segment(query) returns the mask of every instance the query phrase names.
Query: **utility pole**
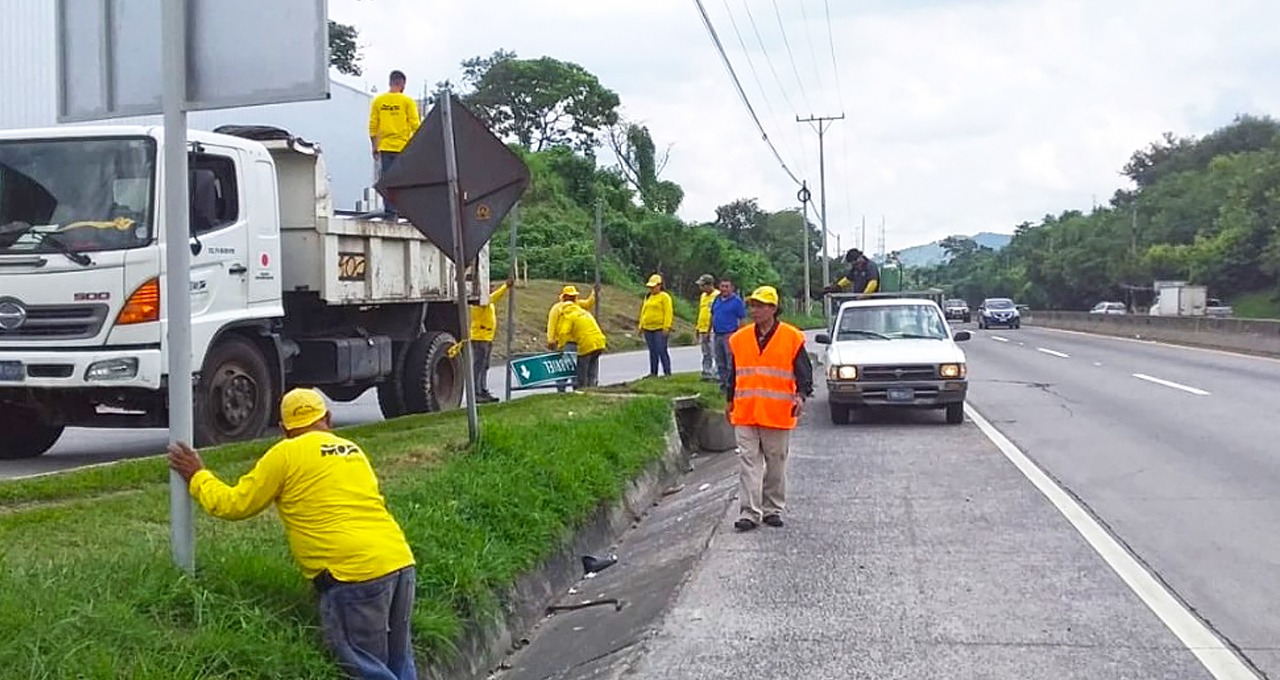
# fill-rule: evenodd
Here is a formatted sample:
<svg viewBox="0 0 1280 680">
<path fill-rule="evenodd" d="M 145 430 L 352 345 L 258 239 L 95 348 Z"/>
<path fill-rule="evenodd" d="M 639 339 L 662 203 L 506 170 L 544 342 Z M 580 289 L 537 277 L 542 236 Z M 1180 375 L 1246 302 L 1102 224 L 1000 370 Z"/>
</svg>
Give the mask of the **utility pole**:
<svg viewBox="0 0 1280 680">
<path fill-rule="evenodd" d="M 802 120 L 798 115 L 796 119 L 798 123 L 809 123 L 818 132 L 820 159 L 820 184 L 821 200 L 820 209 L 823 228 L 823 276 L 824 284 L 830 284 L 829 259 L 827 230 L 828 226 L 826 207 L 825 174 L 824 133 L 833 121 L 845 119 L 842 112 L 839 116 L 831 117 L 811 116 Z"/>
<path fill-rule="evenodd" d="M 804 285 L 803 289 L 804 301 L 804 312 L 806 316 L 811 312 L 811 258 L 809 238 L 808 209 L 811 195 L 806 182 L 802 182 L 802 188 L 798 193 L 797 198 L 801 201 L 803 217 L 802 223 L 804 262 Z M 824 281 L 824 286 L 828 282 Z"/>
</svg>

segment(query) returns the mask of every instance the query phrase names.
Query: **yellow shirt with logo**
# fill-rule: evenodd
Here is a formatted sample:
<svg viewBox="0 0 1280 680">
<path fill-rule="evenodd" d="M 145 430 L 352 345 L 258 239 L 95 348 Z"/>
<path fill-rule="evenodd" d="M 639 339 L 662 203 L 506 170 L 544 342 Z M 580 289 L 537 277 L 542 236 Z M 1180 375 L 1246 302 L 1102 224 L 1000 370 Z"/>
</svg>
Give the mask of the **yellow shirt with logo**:
<svg viewBox="0 0 1280 680">
<path fill-rule="evenodd" d="M 370 137 L 378 139 L 377 150 L 399 153 L 405 148 L 419 127 L 420 123 L 416 102 L 406 94 L 394 92 L 386 92 L 376 96 L 371 105 L 369 132 Z"/>
<path fill-rule="evenodd" d="M 558 350 L 563 350 L 566 344 L 570 342 L 576 343 L 576 351 L 580 356 L 604 350 L 607 344 L 607 339 L 593 315 L 576 305 L 567 305 L 562 310 L 560 314 L 554 341 Z"/>
<path fill-rule="evenodd" d="M 473 305 L 471 309 L 471 322 L 470 337 L 472 341 L 492 342 L 496 334 L 497 324 L 496 305 L 505 297 L 508 287 L 505 283 L 489 295 L 489 304 L 485 306 Z"/>
<path fill-rule="evenodd" d="M 555 343 L 558 329 L 560 316 L 562 311 L 566 305 L 576 305 L 582 309 L 590 312 L 594 309 L 595 303 L 595 295 L 593 290 L 586 298 L 576 300 L 572 302 L 568 301 L 559 301 L 552 305 L 549 311 L 546 336 L 548 343 Z"/>
<path fill-rule="evenodd" d="M 701 333 L 709 333 L 711 329 L 712 319 L 712 303 L 719 294 L 719 292 L 714 290 L 710 292 L 705 292 L 701 294 L 700 301 L 699 312 L 696 324 L 696 332 Z"/>
<path fill-rule="evenodd" d="M 672 329 L 674 320 L 673 309 L 673 302 L 670 294 L 664 291 L 654 294 L 650 294 L 645 297 L 642 306 L 639 321 L 639 328 L 643 331 L 661 331 L 668 332 Z"/>
<path fill-rule="evenodd" d="M 327 569 L 339 581 L 358 582 L 378 578 L 416 563 L 403 532 L 387 508 L 369 459 L 357 445 L 330 432 L 314 431 L 277 443 L 259 459 L 254 468 L 239 479 L 233 488 L 204 468 L 191 477 L 190 493 L 209 514 L 227 520 L 242 520 L 256 515 L 273 503 L 283 524 L 290 549 L 304 576 L 310 579 Z"/>
</svg>

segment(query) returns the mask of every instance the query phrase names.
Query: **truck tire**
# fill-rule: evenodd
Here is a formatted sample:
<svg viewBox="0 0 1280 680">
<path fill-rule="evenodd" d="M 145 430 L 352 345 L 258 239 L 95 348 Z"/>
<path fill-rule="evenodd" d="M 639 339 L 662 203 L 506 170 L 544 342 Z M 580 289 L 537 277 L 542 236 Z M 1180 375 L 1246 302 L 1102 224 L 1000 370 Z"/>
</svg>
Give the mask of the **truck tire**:
<svg viewBox="0 0 1280 680">
<path fill-rule="evenodd" d="M 397 369 L 397 373 L 386 377 L 385 381 L 377 385 L 377 392 L 379 407 L 384 419 L 392 419 L 406 415 L 408 411 L 404 404 L 403 392 Z"/>
<path fill-rule="evenodd" d="M 51 424 L 42 419 L 36 410 L 28 407 L 5 404 L 0 406 L 0 431 L 3 435 L 0 439 L 0 459 L 10 460 L 37 457 L 47 452 L 58 441 L 66 426 Z"/>
<path fill-rule="evenodd" d="M 457 359 L 450 359 L 446 352 L 456 341 L 451 334 L 437 331 L 428 331 L 418 336 L 406 349 L 400 375 L 404 406 L 408 413 L 426 413 L 457 408 L 461 403 L 465 385 L 461 362 L 463 354 L 459 354 Z"/>
<path fill-rule="evenodd" d="M 946 407 L 946 423 L 954 425 L 963 424 L 965 415 L 964 412 L 964 402 L 948 404 Z"/>
<path fill-rule="evenodd" d="M 829 402 L 831 420 L 834 425 L 846 425 L 850 422 L 852 408 L 847 404 L 841 404 L 833 402 Z"/>
<path fill-rule="evenodd" d="M 195 409 L 193 427 L 197 446 L 201 447 L 259 438 L 270 424 L 275 408 L 270 368 L 258 347 L 248 339 L 235 335 L 229 335 L 221 339 L 206 356 L 199 385 L 194 396 Z"/>
</svg>

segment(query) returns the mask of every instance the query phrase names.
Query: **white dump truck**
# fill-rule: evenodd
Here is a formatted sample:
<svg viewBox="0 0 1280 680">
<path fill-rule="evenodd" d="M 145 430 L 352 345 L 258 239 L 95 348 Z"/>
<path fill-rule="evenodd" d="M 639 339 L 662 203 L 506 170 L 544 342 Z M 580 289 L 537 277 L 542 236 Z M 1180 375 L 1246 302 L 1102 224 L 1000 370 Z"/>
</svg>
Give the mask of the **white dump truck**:
<svg viewBox="0 0 1280 680">
<path fill-rule="evenodd" d="M 446 353 L 461 335 L 451 261 L 409 222 L 363 218 L 333 210 L 321 149 L 281 130 L 252 127 L 189 132 L 190 241 L 181 245 L 192 249 L 190 278 L 195 439 L 200 446 L 260 437 L 276 421 L 279 396 L 292 386 L 317 386 L 334 400 L 346 403 L 375 388 L 382 411 L 388 417 L 458 407 L 464 392 L 461 366 Z M 115 125 L 0 131 L 0 459 L 38 456 L 54 445 L 66 427 L 146 428 L 167 426 L 167 322 L 164 277 L 166 241 L 162 220 L 162 128 Z M 475 304 L 488 297 L 488 250 L 486 246 L 468 272 L 468 296 Z"/>
</svg>

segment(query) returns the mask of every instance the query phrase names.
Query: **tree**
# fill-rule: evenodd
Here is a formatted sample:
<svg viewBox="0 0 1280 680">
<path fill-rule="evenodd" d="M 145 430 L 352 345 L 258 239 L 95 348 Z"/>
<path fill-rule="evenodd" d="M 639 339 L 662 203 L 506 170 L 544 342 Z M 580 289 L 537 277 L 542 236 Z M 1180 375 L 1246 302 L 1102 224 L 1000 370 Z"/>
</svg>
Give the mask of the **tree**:
<svg viewBox="0 0 1280 680">
<path fill-rule="evenodd" d="M 354 26 L 343 24 L 330 20 L 328 24 L 328 38 L 330 54 L 330 65 L 343 74 L 357 76 L 362 75 L 362 69 L 359 63 L 361 58 L 357 42 L 358 36 L 358 31 Z"/>
<path fill-rule="evenodd" d="M 619 169 L 630 184 L 636 189 L 644 206 L 654 211 L 666 214 L 675 214 L 684 197 L 683 189 L 673 182 L 658 179 L 669 159 L 669 148 L 659 158 L 648 127 L 620 120 L 609 128 L 607 137 L 610 147 L 619 161 Z"/>
<path fill-rule="evenodd" d="M 487 57 L 476 57 L 463 62 L 463 81 L 473 89 L 462 95 L 462 101 L 499 135 L 514 139 L 521 145 L 537 152 L 555 146 L 567 146 L 591 156 L 598 144 L 597 131 L 617 122 L 620 100 L 616 93 L 604 87 L 595 76 L 579 65 L 546 57 L 519 60 L 513 52 L 500 50 Z"/>
<path fill-rule="evenodd" d="M 765 214 L 759 207 L 756 199 L 751 199 L 739 199 L 715 209 L 716 215 L 715 226 L 725 231 L 731 240 L 740 244 L 765 222 Z"/>
</svg>

